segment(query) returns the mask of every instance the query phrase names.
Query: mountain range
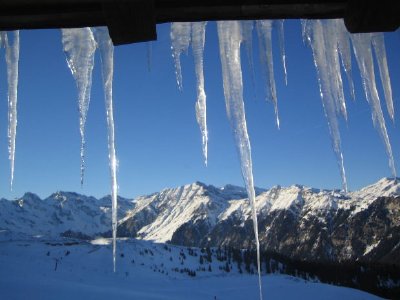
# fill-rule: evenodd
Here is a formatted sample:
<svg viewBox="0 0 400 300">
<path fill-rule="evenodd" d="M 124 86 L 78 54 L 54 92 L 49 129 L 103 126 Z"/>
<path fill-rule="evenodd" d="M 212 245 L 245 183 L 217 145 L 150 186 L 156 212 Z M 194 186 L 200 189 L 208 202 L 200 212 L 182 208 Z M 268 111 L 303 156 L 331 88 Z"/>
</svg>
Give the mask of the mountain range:
<svg viewBox="0 0 400 300">
<path fill-rule="evenodd" d="M 268 190 L 256 189 L 256 202 L 258 214 L 260 243 L 263 250 L 275 252 L 294 259 L 314 261 L 334 261 L 357 260 L 395 264 L 399 265 L 400 247 L 400 180 L 396 178 L 383 178 L 377 182 L 357 191 L 346 193 L 335 190 L 321 190 L 298 185 L 286 187 L 276 186 Z M 211 246 L 231 246 L 237 248 L 254 248 L 254 235 L 252 227 L 251 210 L 245 189 L 230 184 L 220 188 L 198 182 L 191 184 L 132 199 L 119 198 L 118 214 L 119 218 L 118 237 L 135 237 L 135 238 L 179 245 L 204 247 Z M 111 220 L 111 202 L 109 197 L 98 199 L 68 192 L 58 192 L 43 200 L 31 193 L 27 193 L 19 199 L 11 201 L 0 199 L 0 230 L 26 235 L 65 236 L 88 239 L 100 236 L 110 236 Z"/>
</svg>

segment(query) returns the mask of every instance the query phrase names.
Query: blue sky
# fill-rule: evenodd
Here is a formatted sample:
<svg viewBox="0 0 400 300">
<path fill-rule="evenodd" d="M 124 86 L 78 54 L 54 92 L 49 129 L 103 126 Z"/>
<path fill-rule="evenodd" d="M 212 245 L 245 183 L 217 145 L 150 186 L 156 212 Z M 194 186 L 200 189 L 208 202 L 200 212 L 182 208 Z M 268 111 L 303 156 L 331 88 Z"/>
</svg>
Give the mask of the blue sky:
<svg viewBox="0 0 400 300">
<path fill-rule="evenodd" d="M 201 136 L 196 122 L 194 106 L 196 97 L 194 68 L 191 54 L 182 57 L 184 92 L 179 92 L 176 85 L 173 62 L 170 48 L 169 25 L 158 26 L 158 41 L 152 43 L 151 72 L 148 71 L 146 44 L 120 46 L 115 49 L 114 98 L 117 155 L 119 160 L 118 178 L 120 195 L 130 197 L 154 192 L 166 187 L 173 187 L 199 180 L 213 185 L 233 184 L 242 185 L 239 162 L 225 109 L 215 23 L 208 23 L 205 50 L 205 85 L 208 104 L 209 154 L 208 168 L 204 166 L 201 150 Z M 97 56 L 93 77 L 92 97 L 86 127 L 86 173 L 84 187 L 80 187 L 79 129 L 76 86 L 66 63 L 61 43 L 61 33 L 57 30 L 21 31 L 20 74 L 18 108 L 18 124 L 14 187 L 12 192 L 9 188 L 9 166 L 7 148 L 7 102 L 6 71 L 3 49 L 0 56 L 0 197 L 12 199 L 30 191 L 45 197 L 58 190 L 74 191 L 99 197 L 110 193 L 106 121 L 99 60 Z M 256 84 L 254 89 L 249 76 L 250 72 L 243 52 L 244 93 L 248 125 L 252 148 L 255 184 L 267 188 L 277 184 L 286 185 L 297 183 L 322 188 L 341 188 L 341 182 L 321 102 L 311 50 L 302 43 L 300 21 L 286 21 L 285 26 L 285 39 L 288 75 L 288 86 L 284 85 L 282 68 L 280 63 L 277 37 L 274 36 L 274 63 L 281 124 L 281 130 L 276 129 L 273 105 L 265 100 L 265 87 L 258 61 L 258 44 L 254 45 Z M 385 149 L 371 121 L 371 114 L 363 93 L 357 65 L 353 56 L 353 76 L 356 87 L 356 102 L 352 101 L 344 78 L 349 118 L 348 124 L 341 122 L 342 143 L 349 187 L 353 190 L 390 175 Z M 398 102 L 400 75 L 400 36 L 398 32 L 385 35 L 396 112 L 400 109 Z M 399 118 L 397 113 L 395 126 L 391 123 L 383 106 L 396 163 L 399 164 L 400 146 Z M 383 95 L 378 77 L 379 93 Z"/>
</svg>

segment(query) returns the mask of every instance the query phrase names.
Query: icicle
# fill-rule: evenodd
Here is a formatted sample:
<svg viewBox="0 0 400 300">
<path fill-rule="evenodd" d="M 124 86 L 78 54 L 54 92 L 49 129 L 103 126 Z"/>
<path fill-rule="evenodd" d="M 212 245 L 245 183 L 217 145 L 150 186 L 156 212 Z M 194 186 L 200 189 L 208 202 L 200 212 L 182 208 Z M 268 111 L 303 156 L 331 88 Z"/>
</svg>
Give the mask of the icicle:
<svg viewBox="0 0 400 300">
<path fill-rule="evenodd" d="M 311 34 L 310 30 L 311 26 L 310 24 L 311 20 L 305 19 L 301 19 L 302 35 L 302 37 L 303 43 L 311 47 L 309 38 Z"/>
<path fill-rule="evenodd" d="M 375 56 L 377 60 L 380 73 L 380 76 L 383 88 L 388 112 L 391 119 L 394 123 L 394 108 L 393 104 L 391 84 L 388 67 L 384 38 L 384 33 L 372 33 L 372 42 L 375 53 Z"/>
<path fill-rule="evenodd" d="M 13 31 L 6 33 L 2 33 L 1 44 L 5 45 L 6 51 L 7 77 L 8 83 L 8 146 L 10 165 L 10 170 L 11 176 L 10 183 L 11 191 L 13 186 L 14 172 L 15 152 L 15 148 L 17 125 L 17 99 L 18 77 L 19 51 L 20 47 L 19 42 L 19 31 Z"/>
<path fill-rule="evenodd" d="M 188 48 L 190 44 L 191 32 L 191 22 L 177 22 L 171 23 L 171 27 L 170 36 L 172 45 L 171 47 L 172 51 L 172 55 L 174 59 L 175 65 L 175 70 L 177 83 L 179 90 L 183 90 L 182 78 L 181 67 L 180 56 L 182 52 L 187 52 Z"/>
<path fill-rule="evenodd" d="M 337 103 L 339 102 L 334 99 L 340 94 L 336 91 L 337 85 L 336 79 L 334 76 L 337 71 L 337 66 L 332 64 L 332 51 L 328 51 L 327 47 L 332 47 L 331 42 L 326 42 L 332 38 L 332 36 L 325 37 L 324 28 L 320 20 L 315 20 L 311 21 L 303 22 L 303 32 L 305 32 L 308 42 L 312 49 L 314 59 L 314 63 L 317 71 L 321 98 L 327 120 L 332 141 L 333 149 L 337 158 L 342 180 L 342 185 L 345 192 L 347 192 L 347 183 L 344 166 L 344 161 L 341 146 L 341 141 L 338 121 L 337 116 Z"/>
<path fill-rule="evenodd" d="M 260 54 L 262 63 L 266 69 L 267 84 L 268 88 L 267 87 L 268 97 L 273 101 L 275 111 L 277 127 L 280 127 L 279 115 L 278 111 L 276 89 L 274 75 L 273 63 L 272 50 L 272 20 L 260 20 L 256 22 L 260 48 Z"/>
<path fill-rule="evenodd" d="M 284 72 L 285 85 L 289 84 L 288 83 L 287 78 L 286 59 L 285 48 L 284 40 L 285 42 L 284 35 L 284 20 L 276 20 L 275 23 L 277 25 L 278 33 L 279 45 L 280 49 L 280 53 L 282 65 Z"/>
<path fill-rule="evenodd" d="M 340 67 L 338 47 L 338 34 L 336 24 L 336 20 L 325 20 L 321 22 L 323 29 L 323 36 L 325 44 L 327 63 L 328 65 L 327 70 L 330 74 L 329 73 L 330 86 L 331 92 L 336 103 L 336 108 L 339 114 L 340 112 L 347 122 L 347 112 L 343 89 L 343 85 L 342 80 Z"/>
<path fill-rule="evenodd" d="M 0 48 L 4 47 L 4 41 L 6 34 L 6 32 L 4 32 L 0 31 Z"/>
<path fill-rule="evenodd" d="M 332 22 L 332 26 L 335 26 L 337 36 L 338 50 L 340 54 L 342 65 L 345 71 L 347 78 L 349 86 L 352 99 L 355 100 L 354 84 L 353 82 L 352 75 L 351 52 L 350 39 L 349 34 L 344 24 L 343 19 L 337 19 Z"/>
<path fill-rule="evenodd" d="M 227 112 L 231 125 L 240 157 L 242 174 L 251 205 L 253 222 L 257 252 L 257 261 L 260 298 L 262 300 L 261 272 L 260 263 L 260 254 L 258 234 L 257 214 L 256 210 L 254 185 L 252 169 L 252 163 L 250 142 L 248 134 L 245 116 L 245 111 L 243 99 L 243 89 L 241 65 L 240 54 L 240 45 L 242 40 L 240 21 L 219 21 L 217 23 L 221 62 L 222 66 L 224 92 Z"/>
<path fill-rule="evenodd" d="M 92 72 L 94 64 L 94 55 L 96 48 L 96 43 L 94 39 L 93 34 L 90 28 L 86 27 L 87 28 L 71 29 L 62 29 L 62 38 L 63 48 L 66 55 L 68 65 L 71 71 L 76 83 L 78 91 L 79 121 L 80 126 L 81 146 L 80 152 L 81 162 L 80 170 L 81 176 L 81 184 L 83 186 L 85 166 L 84 154 L 85 148 L 85 126 L 87 114 L 90 102 L 90 98 L 92 81 Z"/>
<path fill-rule="evenodd" d="M 243 21 L 239 21 L 241 22 L 242 30 L 242 36 L 243 42 L 245 46 L 247 59 L 250 70 L 250 75 L 253 89 L 255 92 L 255 73 L 254 69 L 253 48 L 253 35 L 254 21 L 252 20 L 247 20 Z"/>
<path fill-rule="evenodd" d="M 351 36 L 354 52 L 360 71 L 363 83 L 363 86 L 366 97 L 372 111 L 372 117 L 374 126 L 376 127 L 384 142 L 389 161 L 389 166 L 394 177 L 396 177 L 396 172 L 390 141 L 388 135 L 384 118 L 376 85 L 371 45 L 372 41 L 372 36 L 369 32 L 364 34 L 352 34 Z"/>
<path fill-rule="evenodd" d="M 113 73 L 113 55 L 114 47 L 110 38 L 107 27 L 93 28 L 94 36 L 100 51 L 103 79 L 103 85 L 105 96 L 105 101 L 107 117 L 108 131 L 108 139 L 109 161 L 111 177 L 111 185 L 112 191 L 111 195 L 112 199 L 112 225 L 113 247 L 113 259 L 114 273 L 116 269 L 116 247 L 117 225 L 117 192 L 118 188 L 117 183 L 117 161 L 115 147 L 114 117 L 113 114 L 113 97 L 112 93 Z"/>
<path fill-rule="evenodd" d="M 207 128 L 206 109 L 206 96 L 204 88 L 203 56 L 205 39 L 205 34 L 206 22 L 195 22 L 192 26 L 192 47 L 195 65 L 195 69 L 197 82 L 197 91 L 196 114 L 196 118 L 199 125 L 202 136 L 202 147 L 205 163 L 207 166 L 207 156 L 208 134 Z"/>
</svg>

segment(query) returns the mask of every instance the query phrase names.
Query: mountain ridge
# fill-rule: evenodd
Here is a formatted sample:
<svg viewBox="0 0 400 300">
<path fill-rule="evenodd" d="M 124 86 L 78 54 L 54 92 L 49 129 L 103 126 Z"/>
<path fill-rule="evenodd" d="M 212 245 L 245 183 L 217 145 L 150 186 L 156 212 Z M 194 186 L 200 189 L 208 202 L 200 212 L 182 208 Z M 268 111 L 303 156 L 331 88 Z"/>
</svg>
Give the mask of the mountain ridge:
<svg viewBox="0 0 400 300">
<path fill-rule="evenodd" d="M 400 247 L 400 229 L 400 183 L 398 178 L 384 178 L 357 191 L 346 193 L 336 190 L 317 189 L 299 185 L 292 185 L 288 187 L 276 186 L 266 190 L 257 188 L 256 193 L 256 204 L 258 213 L 260 238 L 261 245 L 264 250 L 277 252 L 293 258 L 328 260 L 359 259 L 368 259 L 382 261 L 392 261 Z M 159 192 L 130 199 L 119 197 L 118 214 L 119 221 L 118 236 L 129 237 L 188 246 L 232 246 L 240 248 L 254 247 L 251 219 L 251 209 L 245 188 L 229 185 L 220 188 L 200 182 L 195 182 L 180 187 L 163 189 Z M 92 239 L 97 236 L 109 236 L 111 225 L 111 201 L 109 195 L 98 199 L 72 192 L 57 192 L 42 200 L 34 193 L 25 193 L 23 197 L 12 201 L 0 199 L 0 229 L 29 235 L 64 236 Z"/>
</svg>

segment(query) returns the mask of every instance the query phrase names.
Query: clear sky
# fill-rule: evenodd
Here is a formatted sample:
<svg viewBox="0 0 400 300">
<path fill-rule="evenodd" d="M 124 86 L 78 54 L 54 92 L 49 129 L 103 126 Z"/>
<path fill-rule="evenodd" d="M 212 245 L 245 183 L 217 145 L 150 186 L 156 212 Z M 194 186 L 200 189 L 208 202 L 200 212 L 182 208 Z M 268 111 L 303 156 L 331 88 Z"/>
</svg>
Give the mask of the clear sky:
<svg viewBox="0 0 400 300">
<path fill-rule="evenodd" d="M 158 41 L 152 43 L 151 72 L 148 68 L 146 44 L 120 46 L 115 48 L 114 99 L 117 156 L 119 160 L 118 178 L 120 196 L 131 197 L 198 181 L 219 186 L 229 183 L 243 186 L 238 158 L 225 109 L 220 62 L 215 23 L 208 23 L 205 50 L 205 87 L 207 95 L 209 140 L 209 165 L 204 166 L 201 148 L 201 136 L 196 122 L 194 106 L 196 98 L 195 76 L 192 55 L 182 56 L 184 92 L 179 92 L 176 85 L 173 62 L 170 48 L 169 25 L 158 26 Z M 80 188 L 80 144 L 76 86 L 66 63 L 59 30 L 21 31 L 20 74 L 14 191 L 9 190 L 9 168 L 7 144 L 7 99 L 6 70 L 3 48 L 0 57 L 0 197 L 13 199 L 30 190 L 43 198 L 58 190 L 72 191 L 99 197 L 110 193 L 106 121 L 99 60 L 97 55 L 93 78 L 92 97 L 86 125 L 86 173 L 84 187 Z M 259 66 L 258 45 L 255 39 L 254 51 L 256 82 L 253 88 L 244 50 L 243 55 L 244 93 L 248 125 L 252 148 L 255 185 L 266 188 L 279 184 L 284 186 L 297 183 L 320 188 L 341 188 L 341 182 L 336 160 L 332 149 L 326 120 L 323 112 L 311 50 L 302 43 L 300 21 L 286 21 L 285 26 L 285 39 L 288 75 L 288 87 L 284 85 L 283 74 L 279 56 L 277 36 L 274 36 L 274 63 L 281 124 L 281 130 L 276 129 L 273 105 L 265 100 L 265 85 Z M 391 176 L 384 147 L 377 132 L 372 125 L 371 114 L 363 93 L 357 65 L 353 56 L 353 76 L 356 87 L 356 102 L 352 101 L 343 75 L 349 118 L 348 124 L 341 120 L 342 145 L 350 191 L 371 183 L 382 177 Z M 400 34 L 396 32 L 385 35 L 396 112 L 400 110 L 399 102 L 400 88 Z M 382 102 L 396 162 L 399 166 L 400 149 L 399 114 L 396 113 L 396 125 L 390 123 L 385 106 Z M 378 78 L 379 93 L 383 95 Z"/>
</svg>

